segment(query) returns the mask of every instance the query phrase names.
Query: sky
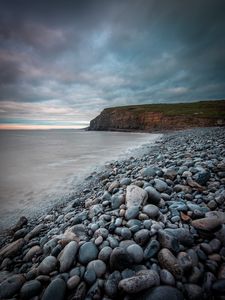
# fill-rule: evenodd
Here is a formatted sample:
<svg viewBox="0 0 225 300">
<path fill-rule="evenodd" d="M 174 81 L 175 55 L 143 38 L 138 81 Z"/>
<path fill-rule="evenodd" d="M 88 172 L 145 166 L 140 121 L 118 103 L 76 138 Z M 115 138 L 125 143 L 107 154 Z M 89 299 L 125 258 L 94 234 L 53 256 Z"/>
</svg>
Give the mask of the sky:
<svg viewBox="0 0 225 300">
<path fill-rule="evenodd" d="M 75 128 L 84 127 L 106 107 L 137 104 L 190 102 L 200 100 L 225 99 L 225 0 L 80 0 L 46 1 L 0 0 L 0 129 Z"/>
</svg>

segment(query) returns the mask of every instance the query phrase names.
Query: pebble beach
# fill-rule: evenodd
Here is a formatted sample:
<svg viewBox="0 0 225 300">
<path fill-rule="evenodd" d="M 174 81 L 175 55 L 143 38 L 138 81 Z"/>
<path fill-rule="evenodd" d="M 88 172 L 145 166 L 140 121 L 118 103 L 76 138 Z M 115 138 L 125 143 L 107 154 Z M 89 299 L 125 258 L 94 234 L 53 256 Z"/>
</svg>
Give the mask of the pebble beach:
<svg viewBox="0 0 225 300">
<path fill-rule="evenodd" d="M 109 163 L 99 172 L 92 173 L 84 182 L 71 201 L 54 207 L 35 220 L 24 216 L 2 236 L 0 244 L 0 299 L 87 300 L 133 299 L 152 300 L 213 299 L 225 299 L 225 134 L 224 128 L 213 127 L 165 133 L 162 138 L 148 148 L 148 153 L 137 156 L 132 156 Z"/>
</svg>

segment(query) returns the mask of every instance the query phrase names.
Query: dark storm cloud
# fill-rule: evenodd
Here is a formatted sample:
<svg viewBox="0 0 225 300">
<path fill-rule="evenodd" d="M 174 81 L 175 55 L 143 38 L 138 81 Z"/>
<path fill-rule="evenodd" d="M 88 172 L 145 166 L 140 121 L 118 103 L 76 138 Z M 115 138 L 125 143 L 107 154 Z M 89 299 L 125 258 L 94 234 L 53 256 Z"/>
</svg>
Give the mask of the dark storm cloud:
<svg viewBox="0 0 225 300">
<path fill-rule="evenodd" d="M 16 111 L 21 107 L 20 115 L 23 114 L 24 118 L 33 116 L 35 109 L 41 113 L 41 108 L 51 105 L 53 109 L 49 114 L 49 118 L 53 117 L 55 111 L 63 109 L 65 114 L 78 120 L 91 118 L 104 107 L 109 106 L 140 103 L 176 102 L 224 98 L 225 94 L 225 2 L 221 0 L 182 0 L 162 1 L 157 0 L 93 1 L 11 1 L 1 1 L 0 16 L 0 100 L 3 107 L 0 111 L 1 117 L 17 116 Z M 17 110 L 11 107 L 16 104 Z"/>
</svg>

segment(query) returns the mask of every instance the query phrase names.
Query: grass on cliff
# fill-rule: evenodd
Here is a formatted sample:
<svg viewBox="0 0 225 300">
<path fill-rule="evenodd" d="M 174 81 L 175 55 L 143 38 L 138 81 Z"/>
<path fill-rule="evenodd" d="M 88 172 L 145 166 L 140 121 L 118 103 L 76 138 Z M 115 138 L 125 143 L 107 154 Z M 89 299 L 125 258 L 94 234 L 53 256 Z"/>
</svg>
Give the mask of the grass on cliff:
<svg viewBox="0 0 225 300">
<path fill-rule="evenodd" d="M 108 108 L 105 110 L 112 110 L 116 109 L 130 111 L 135 114 L 140 114 L 146 112 L 160 112 L 168 116 L 193 116 L 205 118 L 225 118 L 225 100 L 219 100 L 215 101 L 205 101 L 189 103 L 167 104 L 152 104 L 136 105 Z"/>
</svg>

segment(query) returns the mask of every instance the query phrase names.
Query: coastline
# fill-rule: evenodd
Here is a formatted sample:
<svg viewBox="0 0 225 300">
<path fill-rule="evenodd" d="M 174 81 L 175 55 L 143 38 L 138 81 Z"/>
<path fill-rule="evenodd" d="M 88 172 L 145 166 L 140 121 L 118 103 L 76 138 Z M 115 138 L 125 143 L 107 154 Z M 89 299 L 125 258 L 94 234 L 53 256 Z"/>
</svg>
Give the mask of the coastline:
<svg viewBox="0 0 225 300">
<path fill-rule="evenodd" d="M 23 220 L 11 229 L 11 233 L 2 241 L 6 248 L 1 248 L 1 281 L 6 290 L 10 290 L 10 283 L 6 280 L 15 273 L 16 290 L 9 292 L 11 298 L 16 295 L 16 300 L 32 292 L 26 286 L 31 281 L 36 287 L 34 296 L 42 296 L 48 293 L 54 293 L 56 280 L 64 292 L 64 299 L 76 299 L 81 292 L 89 299 L 95 290 L 99 299 L 131 299 L 138 296 L 147 298 L 155 290 L 160 294 L 159 287 L 164 287 L 164 292 L 182 298 L 182 294 L 189 299 L 194 295 L 206 299 L 206 291 L 212 296 L 221 294 L 221 287 L 224 282 L 225 252 L 224 202 L 225 196 L 223 176 L 225 136 L 222 128 L 204 128 L 165 133 L 161 139 L 152 145 L 145 145 L 146 151 L 136 157 L 129 156 L 124 160 L 117 160 L 107 164 L 104 168 L 94 172 L 79 185 L 73 199 L 57 205 L 37 220 Z M 210 283 L 201 276 L 208 272 L 214 276 Z M 200 218 L 204 220 L 204 231 L 199 222 Z M 136 195 L 132 194 L 129 187 L 134 187 Z M 45 259 L 49 267 L 42 267 Z M 210 244 L 211 250 L 206 247 L 207 240 Z M 85 246 L 93 250 L 82 251 Z M 138 286 L 137 291 L 132 290 L 133 285 Z M 176 230 L 176 238 L 170 231 Z M 138 206 L 133 204 L 138 199 Z M 210 210 L 215 214 L 210 217 Z"/>
</svg>

